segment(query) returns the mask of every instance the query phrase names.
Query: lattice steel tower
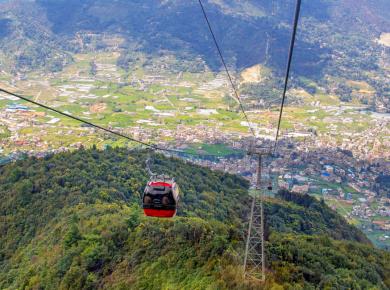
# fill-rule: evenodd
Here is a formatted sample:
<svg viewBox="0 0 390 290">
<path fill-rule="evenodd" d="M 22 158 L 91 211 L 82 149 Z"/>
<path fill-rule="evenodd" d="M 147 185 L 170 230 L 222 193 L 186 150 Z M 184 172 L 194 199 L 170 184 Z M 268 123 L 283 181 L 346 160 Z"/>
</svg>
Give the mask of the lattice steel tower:
<svg viewBox="0 0 390 290">
<path fill-rule="evenodd" d="M 249 152 L 249 154 L 258 158 L 256 181 L 255 191 L 253 194 L 249 223 L 244 260 L 244 277 L 247 279 L 253 279 L 265 281 L 265 271 L 264 240 L 264 224 L 263 201 L 263 195 L 261 177 L 262 161 L 262 157 L 270 153 L 263 150 L 256 149 L 252 147 Z"/>
</svg>

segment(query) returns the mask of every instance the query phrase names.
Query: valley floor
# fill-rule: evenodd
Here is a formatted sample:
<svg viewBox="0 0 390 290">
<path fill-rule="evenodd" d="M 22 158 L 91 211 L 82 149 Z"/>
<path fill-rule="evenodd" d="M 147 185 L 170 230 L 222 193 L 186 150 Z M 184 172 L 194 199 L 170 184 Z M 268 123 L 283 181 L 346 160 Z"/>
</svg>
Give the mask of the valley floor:
<svg viewBox="0 0 390 290">
<path fill-rule="evenodd" d="M 173 73 L 160 68 L 168 60 L 155 58 L 150 66 L 136 65 L 129 73 L 117 66 L 119 52 L 105 52 L 73 55 L 75 62 L 58 73 L 35 72 L 15 77 L 4 72 L 0 72 L 0 83 L 7 89 L 18 92 L 70 114 L 129 135 L 137 139 L 194 153 L 219 155 L 220 160 L 192 160 L 202 165 L 243 175 L 252 180 L 256 169 L 247 158 L 242 158 L 250 142 L 248 125 L 237 110 L 237 103 L 229 96 L 230 90 L 224 73 L 192 73 L 180 71 Z M 376 186 L 375 178 L 382 174 L 390 174 L 387 164 L 390 157 L 390 114 L 370 113 L 365 106 L 358 103 L 342 103 L 337 96 L 323 94 L 320 89 L 312 95 L 302 89 L 293 89 L 289 93 L 298 103 L 290 103 L 286 109 L 282 125 L 282 141 L 280 145 L 280 158 L 269 164 L 269 173 L 273 178 L 276 185 L 314 194 L 324 199 L 351 222 L 360 226 L 380 246 L 390 246 L 389 220 L 390 212 L 389 202 Z M 0 164 L 19 158 L 25 153 L 41 157 L 54 152 L 60 152 L 95 145 L 99 148 L 110 146 L 131 147 L 135 145 L 107 135 L 73 121 L 24 103 L 4 94 L 0 94 Z M 257 134 L 267 144 L 271 144 L 274 137 L 278 111 L 274 109 L 249 109 L 248 115 Z M 252 81 L 261 83 L 270 72 L 266 67 L 256 66 L 245 71 L 236 79 L 244 84 Z M 351 151 L 354 157 L 333 155 L 339 149 Z M 291 161 L 291 145 L 302 157 Z M 368 86 L 361 83 L 353 83 L 360 90 L 370 90 Z M 244 104 L 254 106 L 254 99 L 247 99 Z M 373 167 L 371 163 L 380 165 Z"/>
</svg>

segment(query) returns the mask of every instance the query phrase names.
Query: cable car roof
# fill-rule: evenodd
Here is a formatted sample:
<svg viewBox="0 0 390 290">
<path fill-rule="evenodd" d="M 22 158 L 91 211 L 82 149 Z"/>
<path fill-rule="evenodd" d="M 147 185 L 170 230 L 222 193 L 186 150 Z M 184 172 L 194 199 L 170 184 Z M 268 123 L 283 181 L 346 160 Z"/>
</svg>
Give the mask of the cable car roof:
<svg viewBox="0 0 390 290">
<path fill-rule="evenodd" d="M 147 185 L 152 186 L 159 186 L 168 187 L 172 187 L 172 184 L 170 183 L 158 181 L 152 181 Z"/>
</svg>

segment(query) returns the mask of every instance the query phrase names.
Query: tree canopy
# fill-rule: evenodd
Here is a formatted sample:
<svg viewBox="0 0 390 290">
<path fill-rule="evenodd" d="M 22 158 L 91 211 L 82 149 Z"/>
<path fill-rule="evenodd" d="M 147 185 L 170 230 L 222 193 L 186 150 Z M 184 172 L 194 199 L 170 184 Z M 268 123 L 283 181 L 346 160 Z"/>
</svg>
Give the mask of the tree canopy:
<svg viewBox="0 0 390 290">
<path fill-rule="evenodd" d="M 0 167 L 0 289 L 260 289 L 258 283 L 243 281 L 242 258 L 250 197 L 247 193 L 249 183 L 240 177 L 215 171 L 153 153 L 152 171 L 175 177 L 181 188 L 181 199 L 178 216 L 172 219 L 157 219 L 144 217 L 140 208 L 140 195 L 148 179 L 145 168 L 146 152 L 107 148 L 104 152 L 94 149 L 63 153 L 40 159 L 30 158 Z M 267 280 L 264 289 L 312 289 L 319 288 L 388 289 L 390 285 L 389 253 L 374 248 L 363 234 L 322 203 L 311 197 L 281 191 L 276 198 L 266 200 L 265 209 L 267 220 Z"/>
</svg>

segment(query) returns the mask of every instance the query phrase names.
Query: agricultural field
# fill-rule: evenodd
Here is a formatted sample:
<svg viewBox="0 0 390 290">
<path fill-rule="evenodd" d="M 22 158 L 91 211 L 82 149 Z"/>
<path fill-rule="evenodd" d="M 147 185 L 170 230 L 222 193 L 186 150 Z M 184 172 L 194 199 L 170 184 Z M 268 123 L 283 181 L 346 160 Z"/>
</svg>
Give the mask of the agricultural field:
<svg viewBox="0 0 390 290">
<path fill-rule="evenodd" d="M 265 104 L 261 98 L 245 95 L 246 86 L 251 85 L 273 86 L 268 80 L 273 77 L 271 69 L 263 65 L 258 65 L 233 74 L 234 80 L 243 96 L 242 102 L 250 121 L 249 125 L 240 110 L 238 101 L 234 98 L 226 76 L 223 72 L 216 73 L 209 70 L 194 72 L 180 71 L 180 61 L 172 56 L 155 57 L 151 59 L 142 54 L 138 55 L 127 70 L 120 66 L 120 53 L 115 51 L 78 54 L 71 55 L 74 61 L 59 72 L 49 73 L 35 71 L 12 78 L 4 72 L 0 73 L 0 82 L 4 87 L 69 114 L 108 128 L 114 129 L 138 138 L 153 142 L 174 143 L 179 138 L 181 144 L 186 143 L 190 146 L 187 150 L 192 150 L 197 143 L 223 143 L 225 138 L 236 139 L 250 135 L 249 126 L 255 130 L 258 136 L 267 139 L 273 139 L 279 114 L 279 101 L 266 107 L 255 104 Z M 283 137 L 295 138 L 300 141 L 310 138 L 339 146 L 349 138 L 363 137 L 379 122 L 377 116 L 368 112 L 366 107 L 361 104 L 341 102 L 339 96 L 326 94 L 315 82 L 308 79 L 301 79 L 304 85 L 313 89 L 310 93 L 304 89 L 295 87 L 288 92 L 288 99 L 294 100 L 285 108 L 281 129 Z M 35 142 L 21 142 L 17 150 L 44 150 L 61 147 L 76 147 L 80 142 L 85 146 L 96 144 L 100 147 L 107 145 L 132 145 L 84 127 L 76 121 L 68 119 L 9 97 L 0 94 L 0 111 L 3 118 L 9 120 L 1 124 L 5 133 L 0 134 L 5 152 L 12 152 L 10 139 L 29 141 L 39 139 Z M 375 131 L 381 144 L 386 142 L 386 133 L 389 129 L 388 114 L 384 119 L 388 124 Z M 367 83 L 349 81 L 349 85 L 356 90 L 371 93 L 372 89 Z M 27 112 L 13 111 L 8 108 L 15 105 L 27 106 Z M 367 145 L 370 149 L 377 145 L 374 141 Z M 222 156 L 227 153 L 217 150 Z M 211 153 L 216 150 L 204 150 Z M 42 144 L 37 147 L 37 142 Z"/>
<path fill-rule="evenodd" d="M 340 190 L 341 192 L 350 194 L 350 199 L 346 200 L 337 194 L 324 194 L 319 191 L 309 193 L 319 199 L 323 199 L 330 207 L 338 212 L 342 216 L 347 219 L 349 223 L 354 225 L 361 229 L 377 246 L 390 248 L 390 236 L 388 232 L 381 230 L 377 230 L 371 224 L 376 221 L 390 221 L 389 217 L 378 215 L 378 202 L 374 200 L 369 202 L 361 202 L 366 199 L 364 194 L 355 190 L 347 184 L 336 184 L 316 179 L 318 180 L 311 180 L 320 188 L 330 189 L 336 192 Z M 365 208 L 364 212 L 369 216 L 362 215 L 356 211 L 360 208 Z"/>
</svg>

